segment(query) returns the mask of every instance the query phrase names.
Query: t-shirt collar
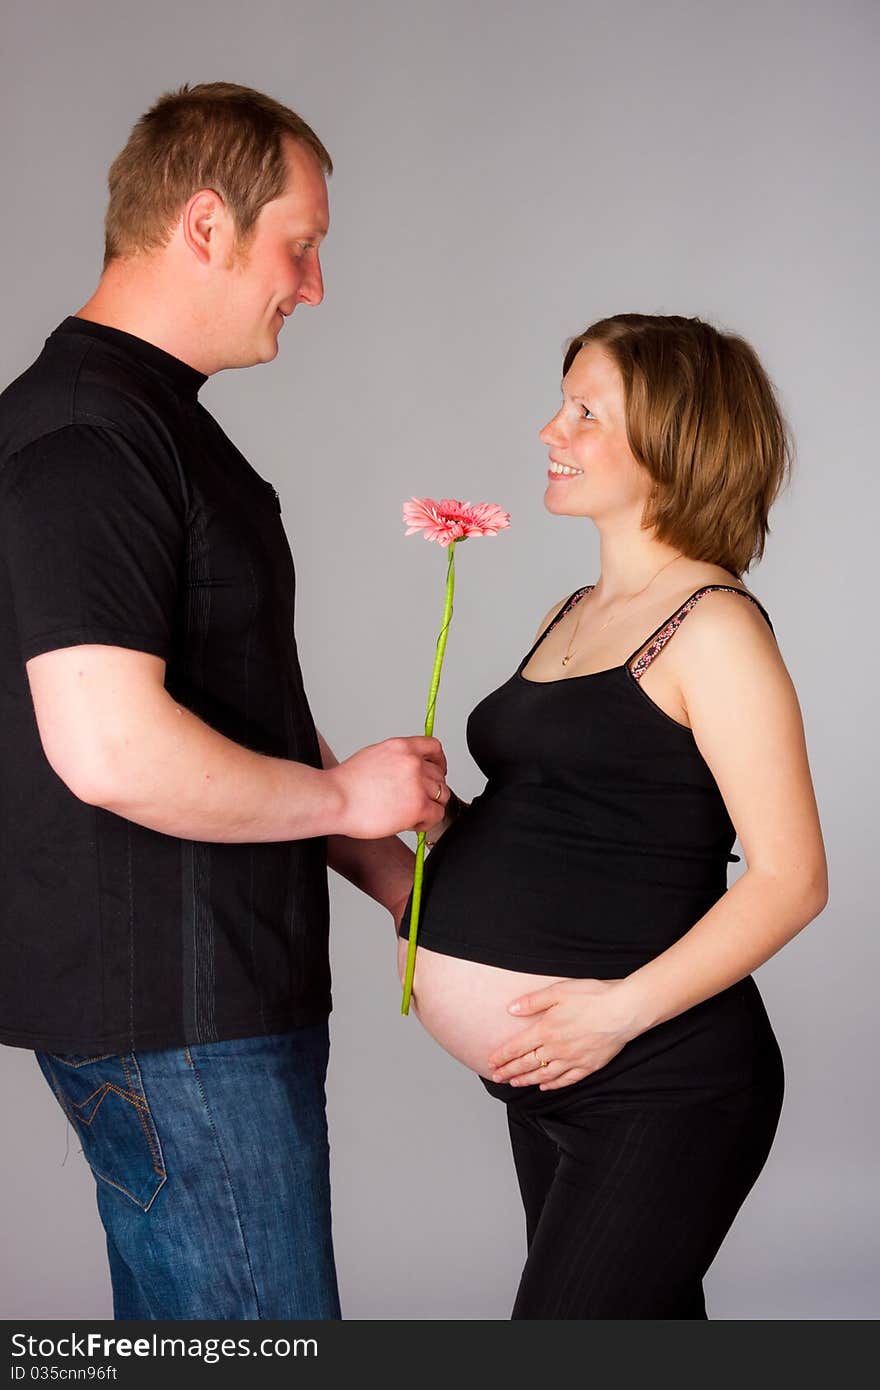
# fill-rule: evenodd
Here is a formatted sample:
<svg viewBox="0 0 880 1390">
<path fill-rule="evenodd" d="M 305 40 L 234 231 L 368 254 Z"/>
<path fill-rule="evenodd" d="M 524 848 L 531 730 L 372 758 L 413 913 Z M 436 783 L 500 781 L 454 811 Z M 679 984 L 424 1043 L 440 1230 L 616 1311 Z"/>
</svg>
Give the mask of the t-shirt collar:
<svg viewBox="0 0 880 1390">
<path fill-rule="evenodd" d="M 136 336 L 119 329 L 74 316 L 69 316 L 58 327 L 57 332 L 82 334 L 114 346 L 153 369 L 166 379 L 179 395 L 193 399 L 209 377 L 180 359 L 158 347 Z"/>
</svg>

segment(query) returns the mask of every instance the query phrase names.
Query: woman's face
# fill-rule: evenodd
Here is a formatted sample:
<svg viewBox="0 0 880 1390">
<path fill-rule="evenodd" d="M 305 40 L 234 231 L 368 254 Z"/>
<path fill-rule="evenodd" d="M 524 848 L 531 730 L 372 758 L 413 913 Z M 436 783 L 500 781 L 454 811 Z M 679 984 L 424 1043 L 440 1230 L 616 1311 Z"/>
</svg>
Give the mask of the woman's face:
<svg viewBox="0 0 880 1390">
<path fill-rule="evenodd" d="M 622 379 L 612 358 L 598 344 L 587 344 L 578 352 L 562 383 L 563 401 L 557 413 L 538 434 L 548 447 L 550 459 L 544 504 L 554 514 L 588 516 L 597 521 L 633 519 L 638 525 L 652 485 L 649 474 L 633 457 L 627 440 Z"/>
</svg>

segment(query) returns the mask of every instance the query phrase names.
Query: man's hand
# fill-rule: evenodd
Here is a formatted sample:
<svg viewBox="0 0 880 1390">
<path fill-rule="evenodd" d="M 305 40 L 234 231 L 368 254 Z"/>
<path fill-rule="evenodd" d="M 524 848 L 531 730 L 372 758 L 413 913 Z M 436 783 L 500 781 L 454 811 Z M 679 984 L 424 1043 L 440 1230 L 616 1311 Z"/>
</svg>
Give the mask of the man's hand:
<svg viewBox="0 0 880 1390">
<path fill-rule="evenodd" d="M 447 767 L 445 755 L 438 740 L 423 735 L 389 739 L 362 749 L 326 772 L 342 795 L 342 808 L 338 833 L 356 839 L 378 839 L 405 830 L 426 831 L 443 820 L 450 793 L 445 781 Z"/>
</svg>

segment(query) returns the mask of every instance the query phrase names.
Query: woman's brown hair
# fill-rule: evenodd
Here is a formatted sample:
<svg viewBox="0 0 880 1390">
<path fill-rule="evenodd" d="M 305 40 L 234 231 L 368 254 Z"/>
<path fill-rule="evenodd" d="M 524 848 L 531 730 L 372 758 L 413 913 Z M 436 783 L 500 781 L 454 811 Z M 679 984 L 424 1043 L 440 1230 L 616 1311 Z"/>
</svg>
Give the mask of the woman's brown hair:
<svg viewBox="0 0 880 1390">
<path fill-rule="evenodd" d="M 287 174 L 283 137 L 291 137 L 310 150 L 326 174 L 332 173 L 331 157 L 313 130 L 293 111 L 264 94 L 232 83 L 216 82 L 184 87 L 164 95 L 137 121 L 124 148 L 115 159 L 108 173 L 110 196 L 105 222 L 105 266 L 114 258 L 162 248 L 183 205 L 198 190 L 209 187 L 219 194 L 232 212 L 240 243 L 245 244 L 262 206 L 285 193 Z"/>
<path fill-rule="evenodd" d="M 714 563 L 740 576 L 763 554 L 770 508 L 790 472 L 792 453 L 789 432 L 770 381 L 752 347 L 739 336 L 721 332 L 698 318 L 620 314 L 598 321 L 570 341 L 564 357 L 564 375 L 583 346 L 594 343 L 612 357 L 622 377 L 628 439 L 633 454 L 654 482 L 641 524 L 692 559 Z"/>
</svg>

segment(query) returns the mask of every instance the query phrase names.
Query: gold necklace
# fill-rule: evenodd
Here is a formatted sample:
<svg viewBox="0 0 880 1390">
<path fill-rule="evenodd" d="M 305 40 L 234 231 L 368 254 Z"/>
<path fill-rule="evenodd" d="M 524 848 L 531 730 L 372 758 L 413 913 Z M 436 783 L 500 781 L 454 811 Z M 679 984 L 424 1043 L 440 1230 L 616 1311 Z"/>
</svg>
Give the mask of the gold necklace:
<svg viewBox="0 0 880 1390">
<path fill-rule="evenodd" d="M 611 614 L 597 631 L 597 636 L 637 597 L 644 593 L 659 575 L 677 559 L 683 557 L 678 553 L 658 569 L 651 577 L 646 585 L 641 589 L 630 595 L 618 611 Z M 561 659 L 561 663 L 564 668 L 572 658 L 574 645 L 578 632 L 581 616 L 580 610 L 577 615 L 575 626 L 566 653 Z M 582 605 L 578 604 L 579 611 Z"/>
</svg>

